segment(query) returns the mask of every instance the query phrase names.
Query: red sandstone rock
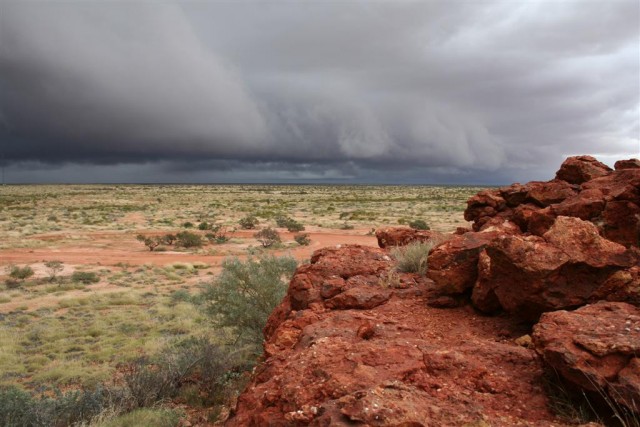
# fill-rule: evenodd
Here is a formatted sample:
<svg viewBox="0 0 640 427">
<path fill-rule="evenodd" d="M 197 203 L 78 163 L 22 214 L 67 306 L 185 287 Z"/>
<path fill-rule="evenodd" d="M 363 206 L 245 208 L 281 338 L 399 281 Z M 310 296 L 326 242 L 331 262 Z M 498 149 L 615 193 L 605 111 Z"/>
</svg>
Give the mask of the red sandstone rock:
<svg viewBox="0 0 640 427">
<path fill-rule="evenodd" d="M 382 250 L 348 246 L 342 248 L 315 252 L 312 265 L 300 267 L 294 276 L 286 298 L 270 319 L 266 330 L 265 359 L 256 369 L 250 384 L 240 397 L 226 425 L 231 426 L 327 426 L 370 425 L 437 426 L 487 423 L 494 426 L 529 425 L 562 425 L 548 410 L 545 396 L 539 383 L 541 365 L 534 351 L 515 345 L 511 340 L 497 341 L 498 332 L 516 328 L 508 319 L 480 317 L 466 308 L 439 309 L 427 307 L 423 296 L 428 290 L 428 280 L 409 274 L 401 275 L 401 282 L 414 284 L 397 288 L 374 285 L 372 277 L 389 275 L 390 264 L 385 260 Z M 386 303 L 367 308 L 331 308 L 328 302 L 348 292 L 366 299 L 365 294 L 377 295 L 381 287 L 390 294 Z M 307 295 L 318 295 L 316 300 L 300 303 L 295 311 L 290 304 L 298 290 L 294 285 L 295 277 L 308 284 Z M 316 293 L 308 290 L 324 286 L 331 297 L 323 298 L 321 289 Z M 520 336 L 525 332 L 515 329 L 514 336 Z"/>
<path fill-rule="evenodd" d="M 500 307 L 512 313 L 534 321 L 543 312 L 582 305 L 593 300 L 594 296 L 602 294 L 599 290 L 617 272 L 636 265 L 638 261 L 637 255 L 623 246 L 603 238 L 592 223 L 569 217 L 558 217 L 552 227 L 542 237 L 532 236 L 500 236 L 485 247 L 486 254 L 478 268 L 478 279 L 472 293 L 472 301 L 476 307 L 485 312 L 492 312 Z"/>
<path fill-rule="evenodd" d="M 604 236 L 611 240 L 618 242 L 628 247 L 635 246 L 640 247 L 640 208 L 637 204 L 630 201 L 622 200 L 614 200 L 607 203 L 602 215 Z"/>
<path fill-rule="evenodd" d="M 479 222 L 484 217 L 490 217 L 494 216 L 499 212 L 506 208 L 506 201 L 501 195 L 499 190 L 484 190 L 474 196 L 467 201 L 467 208 L 464 213 L 465 220 Z M 477 230 L 474 224 L 474 230 Z"/>
<path fill-rule="evenodd" d="M 577 156 L 573 157 L 570 157 L 565 160 L 556 174 L 556 178 L 574 184 L 579 184 L 601 176 L 605 175 L 611 171 L 611 168 L 591 156 Z"/>
<path fill-rule="evenodd" d="M 546 207 L 553 204 L 561 202 L 568 198 L 573 197 L 577 194 L 576 188 L 570 184 L 561 180 L 553 180 L 546 182 L 532 182 L 528 184 L 529 190 L 527 194 L 527 201 L 532 202 L 542 207 Z"/>
<path fill-rule="evenodd" d="M 429 265 L 427 276 L 435 282 L 438 293 L 445 294 L 460 294 L 472 288 L 477 278 L 477 266 L 479 253 L 495 238 L 501 233 L 495 232 L 471 232 L 456 236 L 435 248 L 430 252 L 428 261 Z"/>
<path fill-rule="evenodd" d="M 593 305 L 583 307 L 573 312 L 559 311 L 544 314 L 534 328 L 533 337 L 535 347 L 546 363 L 567 380 L 587 390 L 608 394 L 609 398 L 638 412 L 640 399 L 640 327 L 640 308 L 625 303 L 600 302 Z"/>
<path fill-rule="evenodd" d="M 616 161 L 614 165 L 615 170 L 628 169 L 640 169 L 640 159 L 638 159 L 632 158 L 632 159 Z"/>
<path fill-rule="evenodd" d="M 522 232 L 541 236 L 548 231 L 557 216 L 570 216 L 592 221 L 599 227 L 600 233 L 609 239 L 629 247 L 640 245 L 640 166 L 640 160 L 634 159 L 619 162 L 615 172 L 590 156 L 580 156 L 567 159 L 559 171 L 556 179 L 546 182 L 530 182 L 526 184 L 515 184 L 495 190 L 486 190 L 469 199 L 465 219 L 474 222 L 472 230 L 479 231 L 501 222 L 510 221 L 518 225 Z"/>
<path fill-rule="evenodd" d="M 427 242 L 433 242 L 435 246 L 446 238 L 444 234 L 436 231 L 428 230 L 416 230 L 411 228 L 401 227 L 390 227 L 376 230 L 376 237 L 380 248 L 384 248 L 396 246 L 404 246 L 414 241 Z"/>
<path fill-rule="evenodd" d="M 575 197 L 566 199 L 562 202 L 552 206 L 551 211 L 556 215 L 570 216 L 577 217 L 584 220 L 590 220 L 600 215 L 604 209 L 605 203 L 604 195 L 601 189 L 594 188 L 585 190 L 580 193 Z"/>
</svg>

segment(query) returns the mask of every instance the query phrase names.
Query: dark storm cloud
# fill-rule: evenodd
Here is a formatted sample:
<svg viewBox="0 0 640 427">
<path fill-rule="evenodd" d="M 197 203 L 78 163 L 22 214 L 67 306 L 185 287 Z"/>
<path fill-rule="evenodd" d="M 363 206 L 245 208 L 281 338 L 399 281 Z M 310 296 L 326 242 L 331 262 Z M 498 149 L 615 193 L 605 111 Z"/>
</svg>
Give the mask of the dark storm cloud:
<svg viewBox="0 0 640 427">
<path fill-rule="evenodd" d="M 17 177 L 51 177 L 72 182 L 76 163 L 104 165 L 98 173 L 146 181 L 277 180 L 461 181 L 489 183 L 550 177 L 564 156 L 585 153 L 596 154 L 606 161 L 638 155 L 640 135 L 640 3 L 633 1 L 426 2 L 250 3 L 0 2 L 0 136 Z M 38 164 L 61 164 L 52 172 L 35 174 Z"/>
</svg>

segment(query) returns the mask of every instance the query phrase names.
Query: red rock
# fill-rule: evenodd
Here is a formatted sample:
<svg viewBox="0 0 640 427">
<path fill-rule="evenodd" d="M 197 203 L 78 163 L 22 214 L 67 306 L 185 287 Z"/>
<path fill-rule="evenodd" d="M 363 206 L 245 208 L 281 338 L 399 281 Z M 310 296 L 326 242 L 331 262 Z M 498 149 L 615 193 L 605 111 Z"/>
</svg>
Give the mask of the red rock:
<svg viewBox="0 0 640 427">
<path fill-rule="evenodd" d="M 640 247 L 640 207 L 635 203 L 625 200 L 615 200 L 607 203 L 602 215 L 604 236 L 611 240 L 622 244 L 628 247 L 635 246 Z"/>
<path fill-rule="evenodd" d="M 537 210 L 530 212 L 528 219 L 528 226 L 527 230 L 532 234 L 537 236 L 541 236 L 547 232 L 555 222 L 556 216 L 551 209 L 551 206 L 546 208 Z"/>
<path fill-rule="evenodd" d="M 591 156 L 573 156 L 575 157 L 570 157 L 565 160 L 556 174 L 556 178 L 562 180 L 566 181 L 572 184 L 582 184 L 582 183 L 604 175 L 608 174 L 612 169 Z"/>
<path fill-rule="evenodd" d="M 424 297 L 431 281 L 416 275 L 392 273 L 398 276 L 398 288 L 376 283 L 375 278 L 389 276 L 392 265 L 381 256 L 382 250 L 348 246 L 338 249 L 315 252 L 312 265 L 299 267 L 282 306 L 274 312 L 267 327 L 264 362 L 257 367 L 249 385 L 239 397 L 226 426 L 352 425 L 358 423 L 365 425 L 431 426 L 476 424 L 481 421 L 496 426 L 519 425 L 562 425 L 548 410 L 545 396 L 538 384 L 542 369 L 534 351 L 517 346 L 510 342 L 495 342 L 496 332 L 510 328 L 507 318 L 479 318 L 473 311 L 464 308 L 440 309 L 427 307 Z M 377 298 L 381 291 L 389 294 L 387 302 L 366 308 L 349 308 L 329 303 L 344 295 L 349 295 L 359 302 Z M 299 287 L 318 298 L 292 309 L 290 301 L 298 297 Z M 352 260 L 353 255 L 358 259 L 357 269 Z"/>
<path fill-rule="evenodd" d="M 477 278 L 477 270 L 478 256 L 489 243 L 501 233 L 494 232 L 471 232 L 456 236 L 435 248 L 430 252 L 428 260 L 429 266 L 426 276 L 434 281 L 439 294 L 460 294 L 472 288 Z"/>
<path fill-rule="evenodd" d="M 290 282 L 288 296 L 291 309 L 298 310 L 306 308 L 312 303 L 321 302 L 328 298 L 333 298 L 346 289 L 341 286 L 341 279 L 362 275 L 377 276 L 383 271 L 387 270 L 391 264 L 391 259 L 383 250 L 357 245 L 346 245 L 342 247 L 320 249 L 311 256 L 311 264 L 300 267 Z"/>
<path fill-rule="evenodd" d="M 467 201 L 467 208 L 464 213 L 465 220 L 470 221 L 476 221 L 483 217 L 489 216 L 493 216 L 502 210 L 506 207 L 506 202 L 500 194 L 500 190 L 484 190 L 474 196 Z"/>
<path fill-rule="evenodd" d="M 640 169 L 622 169 L 613 172 L 608 175 L 586 182 L 581 186 L 582 191 L 590 189 L 599 189 L 604 195 L 607 202 L 611 200 L 627 200 L 640 205 Z"/>
<path fill-rule="evenodd" d="M 610 399 L 631 409 L 639 410 L 632 402 L 640 402 L 640 365 L 636 356 L 640 353 L 640 308 L 625 303 L 615 302 L 600 302 L 593 305 L 583 307 L 572 312 L 558 311 L 544 314 L 533 330 L 533 341 L 536 349 L 546 363 L 568 381 L 586 390 L 607 394 Z"/>
<path fill-rule="evenodd" d="M 558 204 L 552 206 L 551 211 L 556 215 L 570 216 L 577 217 L 584 220 L 590 220 L 600 215 L 604 209 L 605 205 L 605 200 L 604 195 L 601 189 L 594 188 L 582 191 L 575 197 L 569 198 Z"/>
<path fill-rule="evenodd" d="M 640 169 L 640 160 L 635 158 L 632 158 L 632 159 L 616 161 L 614 165 L 615 170 L 628 169 Z"/>
<path fill-rule="evenodd" d="M 628 269 L 618 271 L 608 278 L 605 282 L 592 296 L 591 301 L 605 300 L 610 301 L 624 301 L 640 307 L 640 266 L 634 266 Z"/>
<path fill-rule="evenodd" d="M 436 245 L 447 238 L 443 233 L 431 230 L 416 230 L 411 228 L 401 227 L 390 227 L 376 230 L 376 237 L 380 248 L 384 248 L 398 246 L 404 246 L 414 241 L 427 242 L 432 242 Z"/>
<path fill-rule="evenodd" d="M 577 192 L 573 185 L 561 180 L 554 180 L 546 182 L 532 182 L 528 184 L 529 190 L 527 194 L 527 201 L 532 202 L 542 207 L 546 207 L 552 204 L 559 203 L 568 198 L 576 196 Z"/>
<path fill-rule="evenodd" d="M 551 228 L 543 237 L 547 242 L 560 249 L 569 256 L 571 263 L 581 263 L 598 268 L 603 268 L 608 266 L 627 267 L 633 266 L 636 260 L 632 253 L 623 246 L 600 236 L 597 227 L 591 223 L 577 218 L 560 216 L 556 220 Z"/>
<path fill-rule="evenodd" d="M 531 203 L 526 203 L 518 206 L 513 210 L 512 221 L 519 226 L 522 232 L 527 232 L 530 228 L 529 224 L 532 216 L 535 212 L 542 210 L 539 206 Z"/>
<path fill-rule="evenodd" d="M 515 207 L 525 203 L 529 189 L 528 185 L 524 185 L 516 183 L 507 187 L 503 187 L 499 189 L 500 194 L 506 202 L 507 206 L 511 207 Z"/>
<path fill-rule="evenodd" d="M 542 312 L 583 305 L 590 301 L 616 272 L 633 266 L 638 262 L 637 255 L 623 246 L 601 237 L 592 223 L 569 217 L 558 217 L 553 226 L 543 237 L 531 236 L 499 236 L 486 246 L 486 257 L 479 265 L 477 282 L 472 293 L 472 301 L 477 308 L 486 312 L 494 312 L 497 307 L 531 320 L 536 320 Z"/>
</svg>

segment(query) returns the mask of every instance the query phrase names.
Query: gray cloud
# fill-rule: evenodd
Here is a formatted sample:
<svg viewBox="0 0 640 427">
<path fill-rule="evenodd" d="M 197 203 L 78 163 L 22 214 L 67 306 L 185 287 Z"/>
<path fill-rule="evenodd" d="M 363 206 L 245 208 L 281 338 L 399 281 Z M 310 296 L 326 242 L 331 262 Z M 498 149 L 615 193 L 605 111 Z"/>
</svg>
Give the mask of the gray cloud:
<svg viewBox="0 0 640 427">
<path fill-rule="evenodd" d="M 77 163 L 105 165 L 101 169 L 142 181 L 259 180 L 301 180 L 477 182 L 487 183 L 549 178 L 564 156 L 585 153 L 598 155 L 606 161 L 638 155 L 640 140 L 640 3 L 634 0 L 603 2 L 415 2 L 261 3 L 2 2 L 0 8 L 0 134 L 16 180 L 73 179 L 91 172 Z"/>
</svg>

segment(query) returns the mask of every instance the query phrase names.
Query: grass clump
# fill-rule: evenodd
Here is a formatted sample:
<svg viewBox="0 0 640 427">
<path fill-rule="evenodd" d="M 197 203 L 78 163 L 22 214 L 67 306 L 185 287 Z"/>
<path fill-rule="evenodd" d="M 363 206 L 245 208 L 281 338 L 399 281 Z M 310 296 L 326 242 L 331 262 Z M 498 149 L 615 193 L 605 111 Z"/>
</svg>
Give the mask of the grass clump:
<svg viewBox="0 0 640 427">
<path fill-rule="evenodd" d="M 414 242 L 404 246 L 392 249 L 391 254 L 397 261 L 396 269 L 401 272 L 410 273 L 416 273 L 423 276 L 426 274 L 428 267 L 428 256 L 429 252 L 433 246 L 432 243 L 418 242 Z"/>
<path fill-rule="evenodd" d="M 167 427 L 174 427 L 178 425 L 181 418 L 180 414 L 170 409 L 158 408 L 140 408 L 128 413 L 116 417 L 108 421 L 97 424 L 97 427 L 135 427 L 144 426 Z"/>
<path fill-rule="evenodd" d="M 94 272 L 75 271 L 72 275 L 71 278 L 73 282 L 79 282 L 85 284 L 99 283 L 100 279 L 99 276 Z"/>
</svg>

